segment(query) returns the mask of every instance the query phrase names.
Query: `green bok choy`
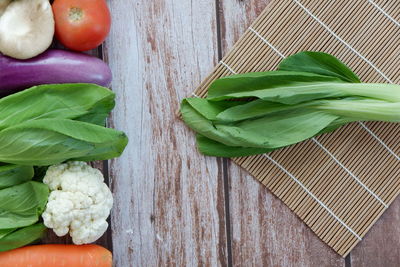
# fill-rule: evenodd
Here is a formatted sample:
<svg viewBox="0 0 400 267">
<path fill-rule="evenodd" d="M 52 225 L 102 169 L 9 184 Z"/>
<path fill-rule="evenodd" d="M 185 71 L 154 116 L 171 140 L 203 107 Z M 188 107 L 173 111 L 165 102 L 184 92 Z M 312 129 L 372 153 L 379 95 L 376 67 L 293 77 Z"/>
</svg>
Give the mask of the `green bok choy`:
<svg viewBox="0 0 400 267">
<path fill-rule="evenodd" d="M 94 84 L 52 84 L 36 86 L 0 99 L 0 162 L 5 163 L 28 166 L 47 166 L 60 163 L 69 160 L 88 161 L 109 159 L 120 156 L 128 142 L 128 138 L 124 133 L 104 126 L 106 118 L 115 105 L 115 94 L 108 89 Z"/>
<path fill-rule="evenodd" d="M 363 83 L 348 67 L 335 57 L 323 52 L 299 52 L 283 60 L 276 71 L 240 74 L 222 78 L 217 80 L 210 86 L 207 98 L 187 98 L 182 101 L 181 112 L 184 122 L 197 133 L 197 141 L 200 152 L 207 155 L 225 157 L 245 156 L 264 153 L 300 142 L 318 135 L 335 130 L 345 124 L 356 121 L 377 121 L 400 122 L 400 86 L 395 84 Z"/>
</svg>

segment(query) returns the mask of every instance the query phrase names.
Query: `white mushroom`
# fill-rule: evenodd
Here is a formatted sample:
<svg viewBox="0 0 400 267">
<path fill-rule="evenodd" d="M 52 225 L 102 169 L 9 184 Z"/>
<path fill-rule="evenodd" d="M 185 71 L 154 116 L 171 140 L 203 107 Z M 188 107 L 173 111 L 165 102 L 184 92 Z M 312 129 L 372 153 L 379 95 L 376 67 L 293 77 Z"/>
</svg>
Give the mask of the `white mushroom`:
<svg viewBox="0 0 400 267">
<path fill-rule="evenodd" d="M 0 16 L 1 16 L 6 8 L 12 0 L 0 0 Z"/>
<path fill-rule="evenodd" d="M 26 59 L 34 57 L 43 52 L 51 45 L 54 34 L 54 20 L 51 6 L 48 0 L 14 0 L 6 7 L 0 19 L 0 52 L 8 56 L 19 59 Z"/>
</svg>

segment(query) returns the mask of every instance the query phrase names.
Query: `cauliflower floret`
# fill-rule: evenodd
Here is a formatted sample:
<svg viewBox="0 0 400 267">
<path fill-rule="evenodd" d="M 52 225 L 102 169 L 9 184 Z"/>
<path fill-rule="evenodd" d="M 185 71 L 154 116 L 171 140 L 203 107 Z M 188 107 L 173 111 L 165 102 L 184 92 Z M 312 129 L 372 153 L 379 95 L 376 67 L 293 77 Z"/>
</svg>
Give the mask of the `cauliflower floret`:
<svg viewBox="0 0 400 267">
<path fill-rule="evenodd" d="M 91 167 L 83 162 L 69 162 L 64 164 L 56 165 L 49 167 L 43 180 L 44 183 L 48 185 L 51 191 L 46 208 L 42 216 L 46 227 L 51 228 L 59 236 L 63 236 L 69 233 L 75 244 L 81 244 L 92 243 L 101 237 L 109 226 L 106 220 L 110 213 L 113 202 L 112 194 L 109 188 L 104 182 L 104 177 L 100 171 Z"/>
</svg>

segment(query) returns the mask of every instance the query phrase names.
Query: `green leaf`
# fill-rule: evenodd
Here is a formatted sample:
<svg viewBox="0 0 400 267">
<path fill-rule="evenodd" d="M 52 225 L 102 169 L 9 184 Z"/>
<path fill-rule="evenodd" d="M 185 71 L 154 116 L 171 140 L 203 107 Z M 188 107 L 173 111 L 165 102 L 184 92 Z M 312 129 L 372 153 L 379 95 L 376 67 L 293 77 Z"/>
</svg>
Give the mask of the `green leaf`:
<svg viewBox="0 0 400 267">
<path fill-rule="evenodd" d="M 199 133 L 204 136 L 222 143 L 226 145 L 237 146 L 241 144 L 232 139 L 229 139 L 228 136 L 218 131 L 215 127 L 212 122 L 203 116 L 195 109 L 193 107 L 186 99 L 182 101 L 180 110 L 182 115 L 182 117 L 186 124 L 195 131 Z"/>
<path fill-rule="evenodd" d="M 7 235 L 11 233 L 17 229 L 18 228 L 10 228 L 8 229 L 0 229 L 0 240 Z"/>
<path fill-rule="evenodd" d="M 308 72 L 321 75 L 336 77 L 344 81 L 352 83 L 359 83 L 360 81 L 356 74 L 353 73 L 352 70 L 335 57 L 329 54 L 321 52 L 304 51 L 288 57 L 281 62 L 278 69 L 283 71 Z"/>
<path fill-rule="evenodd" d="M 215 124 L 216 129 L 223 134 L 227 136 L 227 139 L 234 140 L 242 146 L 245 147 L 253 147 L 273 149 L 290 145 L 303 141 L 316 135 L 339 117 L 337 116 L 318 111 L 299 109 L 292 110 L 274 113 L 274 116 L 267 116 L 256 119 L 247 120 L 237 123 L 231 125 Z"/>
<path fill-rule="evenodd" d="M 93 123 L 102 123 L 114 106 L 114 102 L 115 94 L 109 89 L 93 84 L 54 84 L 50 85 L 40 85 L 0 99 L 0 130 L 30 120 L 34 120 L 50 118 L 67 119 L 76 119 Z"/>
<path fill-rule="evenodd" d="M 312 99 L 321 98 L 327 95 L 333 97 L 338 94 L 326 89 L 326 84 L 339 83 L 345 83 L 336 77 L 324 76 L 306 72 L 274 71 L 269 72 L 255 73 L 251 73 L 228 76 L 217 80 L 212 83 L 209 89 L 207 99 L 211 101 L 217 101 L 236 98 L 249 98 L 254 97 L 276 102 L 288 104 L 293 104 Z M 293 89 L 301 93 L 304 91 L 312 95 L 316 94 L 316 97 L 301 99 L 294 95 Z M 317 91 L 309 86 L 317 86 L 321 91 Z"/>
<path fill-rule="evenodd" d="M 5 166 L 0 166 L 0 189 L 6 188 L 9 187 L 23 183 L 28 181 L 31 180 L 34 175 L 34 170 L 32 166 L 28 166 L 8 165 L 3 165 Z"/>
<path fill-rule="evenodd" d="M 289 105 L 293 105 L 303 103 L 309 101 L 321 99 L 330 99 L 348 97 L 364 97 L 385 100 L 391 102 L 400 101 L 400 85 L 394 84 L 375 84 L 355 83 L 333 82 L 329 83 L 325 82 L 295 83 L 294 81 L 291 85 L 277 86 L 272 89 L 263 89 L 252 91 L 233 93 L 219 97 L 223 99 L 242 98 L 258 98 L 267 101 L 280 103 Z M 207 99 L 214 102 L 213 99 Z"/>
<path fill-rule="evenodd" d="M 103 126 L 106 124 L 106 119 L 109 115 L 110 111 L 115 107 L 114 95 L 110 95 L 112 96 L 103 99 L 99 101 L 85 114 L 81 116 L 74 119 L 75 120 L 86 122 Z"/>
<path fill-rule="evenodd" d="M 216 120 L 217 115 L 222 112 L 226 109 L 238 106 L 248 102 L 238 101 L 227 101 L 211 102 L 206 99 L 202 98 L 186 98 L 185 101 L 194 109 L 204 117 L 208 120 Z"/>
<path fill-rule="evenodd" d="M 394 84 L 371 84 L 361 83 L 357 76 L 345 65 L 336 58 L 328 54 L 317 52 L 302 52 L 285 59 L 280 65 L 278 71 L 259 73 L 248 73 L 226 77 L 216 80 L 210 87 L 207 99 L 187 99 L 182 102 L 181 110 L 185 123 L 198 133 L 197 142 L 200 152 L 207 155 L 227 157 L 236 157 L 264 153 L 303 141 L 323 133 L 333 131 L 347 123 L 360 120 L 375 120 L 393 122 L 400 122 L 400 85 Z"/>
<path fill-rule="evenodd" d="M 49 193 L 49 190 L 46 184 L 31 181 L 23 184 L 0 190 L 0 229 L 5 229 L 23 227 L 36 223 L 39 219 L 39 215 L 44 211 Z"/>
<path fill-rule="evenodd" d="M 312 137 L 316 135 L 339 117 L 330 114 L 312 110 L 307 111 L 298 109 L 274 113 L 274 116 L 265 116 L 257 119 L 253 119 L 231 124 L 223 124 L 209 121 L 193 108 L 187 101 L 183 101 L 181 107 L 182 116 L 187 125 L 193 129 L 202 136 L 226 146 L 248 148 L 260 148 L 264 151 L 267 151 L 299 142 Z M 227 157 L 233 153 L 225 154 L 222 150 L 217 156 L 225 155 Z M 199 146 L 200 151 L 205 151 L 205 146 Z M 211 155 L 210 148 L 206 154 Z M 254 154 L 253 150 L 246 154 Z"/>
<path fill-rule="evenodd" d="M 235 107 L 229 108 L 221 112 L 216 116 L 215 120 L 225 122 L 235 122 L 247 119 L 256 118 L 268 115 L 274 116 L 272 115 L 277 112 L 288 111 L 295 109 L 303 108 L 317 105 L 321 101 L 312 101 L 305 103 L 294 105 L 289 105 L 267 101 L 261 99 L 257 99 Z"/>
<path fill-rule="evenodd" d="M 5 251 L 10 250 L 24 246 L 34 242 L 42 238 L 48 229 L 41 223 L 38 223 L 33 225 L 19 229 L 7 235 L 0 239 L 0 251 Z"/>
<path fill-rule="evenodd" d="M 266 153 L 273 151 L 274 149 L 255 148 L 245 147 L 228 146 L 198 134 L 196 140 L 197 138 L 197 145 L 199 150 L 202 154 L 210 156 L 223 157 L 227 157 L 229 158 L 234 157 L 247 156 Z"/>
<path fill-rule="evenodd" d="M 83 122 L 63 119 L 43 119 L 37 120 L 27 121 L 16 126 L 8 128 L 0 132 L 0 161 L 10 163 L 24 165 L 46 166 L 59 163 L 70 159 L 86 161 L 93 160 L 104 160 L 113 158 L 119 156 L 123 151 L 128 141 L 127 137 L 123 132 Z"/>
</svg>

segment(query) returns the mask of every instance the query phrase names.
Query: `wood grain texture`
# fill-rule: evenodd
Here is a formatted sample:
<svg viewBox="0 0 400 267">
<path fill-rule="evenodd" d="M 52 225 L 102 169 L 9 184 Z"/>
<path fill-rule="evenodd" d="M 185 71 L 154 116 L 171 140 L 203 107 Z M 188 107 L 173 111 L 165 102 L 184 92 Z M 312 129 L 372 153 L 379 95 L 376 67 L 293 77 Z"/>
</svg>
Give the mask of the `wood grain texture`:
<svg viewBox="0 0 400 267">
<path fill-rule="evenodd" d="M 351 264 L 352 267 L 374 267 L 379 266 L 392 267 L 396 267 L 400 265 L 400 249 L 399 245 L 400 241 L 400 199 L 397 198 L 369 232 L 364 239 L 350 254 Z"/>
<path fill-rule="evenodd" d="M 230 194 L 229 202 L 230 206 L 230 217 L 232 237 L 232 253 L 234 266 L 344 266 L 344 260 L 325 244 L 280 200 L 272 195 L 261 183 L 235 164 L 229 164 Z M 253 1 L 221 0 L 220 6 L 222 46 L 223 54 L 227 53 L 247 28 L 262 11 L 269 1 L 251 0 Z"/>
<path fill-rule="evenodd" d="M 215 0 L 195 1 L 149 1 L 145 0 L 129 1 L 109 0 L 113 18 L 113 25 L 110 37 L 105 46 L 105 53 L 114 74 L 113 89 L 117 95 L 117 105 L 109 125 L 126 132 L 130 139 L 129 145 L 122 157 L 111 162 L 110 171 L 112 189 L 115 196 L 115 202 L 112 214 L 112 221 L 114 256 L 116 266 L 227 266 L 223 184 L 221 164 L 214 158 L 204 158 L 197 153 L 193 133 L 186 128 L 176 115 L 180 100 L 188 95 L 217 62 L 217 43 L 215 5 Z"/>
</svg>

